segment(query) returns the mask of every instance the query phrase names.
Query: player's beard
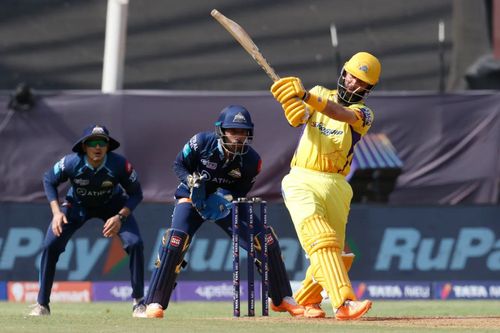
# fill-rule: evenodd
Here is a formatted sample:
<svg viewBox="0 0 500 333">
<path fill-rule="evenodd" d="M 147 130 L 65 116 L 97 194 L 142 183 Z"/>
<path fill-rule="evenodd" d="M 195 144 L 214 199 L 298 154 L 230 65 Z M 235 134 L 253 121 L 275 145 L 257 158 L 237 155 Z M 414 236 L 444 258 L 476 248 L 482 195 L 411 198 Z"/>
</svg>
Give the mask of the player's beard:
<svg viewBox="0 0 500 333">
<path fill-rule="evenodd" d="M 227 157 L 232 160 L 233 159 L 237 156 L 243 155 L 247 153 L 248 151 L 248 145 L 247 143 L 248 139 L 244 139 L 246 140 L 243 142 L 238 141 L 234 142 L 225 142 L 225 140 L 223 140 L 222 146 L 225 152 Z"/>
</svg>

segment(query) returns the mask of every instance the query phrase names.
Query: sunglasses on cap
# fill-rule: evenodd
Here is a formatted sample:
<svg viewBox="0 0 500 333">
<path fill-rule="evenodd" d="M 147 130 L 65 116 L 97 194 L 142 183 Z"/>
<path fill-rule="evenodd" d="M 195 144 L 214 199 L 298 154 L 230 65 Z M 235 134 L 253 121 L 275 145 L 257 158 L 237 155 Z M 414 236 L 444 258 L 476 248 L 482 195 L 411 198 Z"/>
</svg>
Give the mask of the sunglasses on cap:
<svg viewBox="0 0 500 333">
<path fill-rule="evenodd" d="M 93 140 L 84 141 L 86 142 L 84 144 L 89 147 L 93 147 L 94 148 L 98 146 L 100 147 L 104 147 L 108 145 L 108 141 L 104 139 L 95 139 Z"/>
</svg>

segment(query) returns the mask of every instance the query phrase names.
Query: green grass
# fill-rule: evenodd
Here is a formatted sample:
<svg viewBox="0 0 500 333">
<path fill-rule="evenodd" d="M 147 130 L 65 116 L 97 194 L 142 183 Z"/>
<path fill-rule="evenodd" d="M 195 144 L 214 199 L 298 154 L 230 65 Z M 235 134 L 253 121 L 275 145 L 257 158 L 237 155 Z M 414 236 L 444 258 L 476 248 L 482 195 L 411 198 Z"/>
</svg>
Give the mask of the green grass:
<svg viewBox="0 0 500 333">
<path fill-rule="evenodd" d="M 135 332 L 139 333 L 162 332 L 253 332 L 257 333 L 274 332 L 309 332 L 313 333 L 328 332 L 424 332 L 500 332 L 500 301 L 376 301 L 373 308 L 363 320 L 354 322 L 340 322 L 331 318 L 314 320 L 290 318 L 287 313 L 272 313 L 269 318 L 256 317 L 252 318 L 243 317 L 238 319 L 232 318 L 231 302 L 184 302 L 172 303 L 166 312 L 164 320 L 152 319 L 139 319 L 131 317 L 131 304 L 118 302 L 100 303 L 51 303 L 52 313 L 51 317 L 30 317 L 26 315 L 30 311 L 28 304 L 18 303 L 0 302 L 0 332 L 52 332 L 83 332 L 87 333 L 100 332 Z M 328 315 L 333 315 L 330 306 L 325 304 Z M 474 324 L 477 322 L 491 323 L 485 327 Z M 446 319 L 434 319 L 437 317 L 454 317 Z M 246 311 L 246 304 L 242 304 L 242 310 Z M 464 321 L 470 326 L 462 326 Z"/>
</svg>

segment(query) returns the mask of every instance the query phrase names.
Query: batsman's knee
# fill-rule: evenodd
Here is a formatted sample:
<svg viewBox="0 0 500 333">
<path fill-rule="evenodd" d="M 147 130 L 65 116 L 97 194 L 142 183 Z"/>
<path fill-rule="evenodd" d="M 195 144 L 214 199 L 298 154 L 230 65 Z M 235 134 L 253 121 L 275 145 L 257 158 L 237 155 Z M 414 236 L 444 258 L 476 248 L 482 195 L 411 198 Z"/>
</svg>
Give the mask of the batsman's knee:
<svg viewBox="0 0 500 333">
<path fill-rule="evenodd" d="M 300 225 L 298 231 L 298 236 L 299 236 L 307 254 L 310 255 L 323 248 L 332 248 L 340 252 L 340 244 L 337 238 L 335 230 L 329 225 L 323 216 L 317 214 L 305 219 Z"/>
</svg>

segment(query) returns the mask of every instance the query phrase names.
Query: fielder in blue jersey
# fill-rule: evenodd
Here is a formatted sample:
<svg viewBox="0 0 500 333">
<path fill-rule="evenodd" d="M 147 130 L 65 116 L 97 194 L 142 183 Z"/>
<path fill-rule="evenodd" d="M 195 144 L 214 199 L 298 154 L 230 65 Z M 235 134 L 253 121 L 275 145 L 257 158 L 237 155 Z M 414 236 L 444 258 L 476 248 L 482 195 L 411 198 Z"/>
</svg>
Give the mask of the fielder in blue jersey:
<svg viewBox="0 0 500 333">
<path fill-rule="evenodd" d="M 261 159 L 257 152 L 250 146 L 253 136 L 254 127 L 249 113 L 243 106 L 231 105 L 222 110 L 215 126 L 215 132 L 204 132 L 194 135 L 178 154 L 174 164 L 174 170 L 180 182 L 175 194 L 176 202 L 171 226 L 166 232 L 159 250 L 156 267 L 151 278 L 150 286 L 146 300 L 147 308 L 146 313 L 148 318 L 162 318 L 174 288 L 177 275 L 184 263 L 183 258 L 196 232 L 205 221 L 212 221 L 231 237 L 232 227 L 230 211 L 232 198 L 245 197 L 252 187 L 261 168 Z M 267 240 L 268 248 L 269 277 L 271 304 L 271 309 L 280 312 L 288 312 L 293 316 L 302 316 L 304 309 L 293 300 L 289 279 L 282 258 L 278 240 L 272 228 Z M 256 245 L 263 234 L 263 226 L 259 219 L 254 216 Z M 246 223 L 243 219 L 240 232 L 242 247 L 247 248 Z M 256 264 L 260 264 L 258 258 Z"/>
<path fill-rule="evenodd" d="M 29 314 L 33 316 L 50 315 L 49 301 L 58 259 L 72 235 L 90 218 L 98 218 L 104 221 L 103 232 L 104 237 L 112 237 L 116 235 L 121 239 L 124 249 L 129 256 L 130 266 L 134 317 L 145 316 L 144 291 L 144 264 L 143 243 L 137 223 L 132 212 L 143 199 L 142 190 L 136 172 L 128 161 L 122 156 L 113 152 L 121 144 L 109 135 L 109 131 L 104 126 L 90 126 L 84 130 L 82 137 L 76 142 L 72 149 L 74 153 L 64 156 L 44 176 L 43 182 L 46 195 L 52 211 L 53 217 L 44 241 L 40 267 L 40 288 L 37 303 Z M 71 184 L 61 208 L 57 187 L 68 180 Z"/>
</svg>

